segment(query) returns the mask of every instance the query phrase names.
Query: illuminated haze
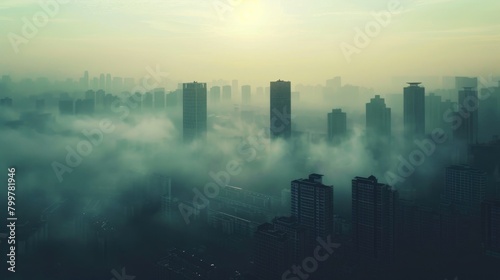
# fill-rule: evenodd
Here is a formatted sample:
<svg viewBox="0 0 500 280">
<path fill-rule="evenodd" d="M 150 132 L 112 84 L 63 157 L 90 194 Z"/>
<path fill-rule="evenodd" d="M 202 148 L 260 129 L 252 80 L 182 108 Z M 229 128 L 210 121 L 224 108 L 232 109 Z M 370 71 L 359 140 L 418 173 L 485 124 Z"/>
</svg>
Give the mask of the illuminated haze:
<svg viewBox="0 0 500 280">
<path fill-rule="evenodd" d="M 373 20 L 372 12 L 387 11 L 389 1 L 351 1 L 247 0 L 220 15 L 213 4 L 228 2 L 207 0 L 161 1 L 157 0 L 119 1 L 76 0 L 60 6 L 60 12 L 27 43 L 19 46 L 20 52 L 15 54 L 8 36 L 10 32 L 21 34 L 23 16 L 29 19 L 41 9 L 36 0 L 4 0 L 0 5 L 0 34 L 4 35 L 0 43 L 1 54 L 0 71 L 15 77 L 79 78 L 86 69 L 93 77 L 103 73 L 140 78 L 146 65 L 159 64 L 171 74 L 171 78 L 180 81 L 211 81 L 215 79 L 239 79 L 240 83 L 266 83 L 282 77 L 295 83 L 318 84 L 334 76 L 341 76 L 346 83 L 383 89 L 393 75 L 418 76 L 426 75 L 449 76 L 459 75 L 480 76 L 493 72 L 500 59 L 497 53 L 500 40 L 500 25 L 497 18 L 500 2 L 493 0 L 478 1 L 464 0 L 400 0 L 401 12 L 392 16 L 391 22 L 358 54 L 354 54 L 349 64 L 340 48 L 342 42 L 353 44 L 357 26 L 362 29 Z"/>
</svg>

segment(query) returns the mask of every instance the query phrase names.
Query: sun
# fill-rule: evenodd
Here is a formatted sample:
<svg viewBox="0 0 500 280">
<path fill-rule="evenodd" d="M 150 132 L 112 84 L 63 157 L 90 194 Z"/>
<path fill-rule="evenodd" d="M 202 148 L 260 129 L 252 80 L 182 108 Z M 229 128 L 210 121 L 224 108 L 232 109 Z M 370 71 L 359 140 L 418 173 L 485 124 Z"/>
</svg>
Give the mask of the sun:
<svg viewBox="0 0 500 280">
<path fill-rule="evenodd" d="M 242 4 L 234 8 L 233 15 L 230 21 L 226 24 L 225 28 L 226 32 L 234 36 L 241 37 L 252 38 L 262 36 L 269 33 L 273 25 L 279 18 L 279 14 L 274 6 L 270 5 L 269 2 L 258 0 L 253 1 L 243 1 Z"/>
</svg>

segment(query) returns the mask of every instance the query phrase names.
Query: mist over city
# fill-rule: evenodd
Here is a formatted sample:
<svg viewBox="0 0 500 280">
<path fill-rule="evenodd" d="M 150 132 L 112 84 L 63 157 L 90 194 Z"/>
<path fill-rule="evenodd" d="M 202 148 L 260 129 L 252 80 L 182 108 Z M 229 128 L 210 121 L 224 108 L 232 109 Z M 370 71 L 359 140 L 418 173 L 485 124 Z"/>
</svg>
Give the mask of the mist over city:
<svg viewBox="0 0 500 280">
<path fill-rule="evenodd" d="M 0 245 L 1 279 L 221 280 L 426 279 L 497 279 L 500 272 L 500 74 L 498 2 L 459 0 L 342 1 L 256 0 L 123 0 L 42 0 L 4 1 L 0 5 L 0 110 L 0 167 L 2 173 Z"/>
</svg>

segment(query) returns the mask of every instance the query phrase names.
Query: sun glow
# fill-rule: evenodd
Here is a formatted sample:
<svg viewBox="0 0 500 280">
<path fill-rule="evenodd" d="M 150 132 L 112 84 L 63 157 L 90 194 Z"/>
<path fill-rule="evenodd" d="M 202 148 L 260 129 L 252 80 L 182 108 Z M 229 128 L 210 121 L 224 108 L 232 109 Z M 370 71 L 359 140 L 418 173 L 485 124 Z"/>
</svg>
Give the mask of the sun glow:
<svg viewBox="0 0 500 280">
<path fill-rule="evenodd" d="M 252 38 L 265 36 L 271 32 L 275 24 L 281 19 L 281 11 L 278 6 L 270 4 L 265 1 L 255 0 L 257 1 L 245 1 L 240 5 L 234 8 L 233 15 L 224 28 L 225 33 L 238 37 Z"/>
</svg>

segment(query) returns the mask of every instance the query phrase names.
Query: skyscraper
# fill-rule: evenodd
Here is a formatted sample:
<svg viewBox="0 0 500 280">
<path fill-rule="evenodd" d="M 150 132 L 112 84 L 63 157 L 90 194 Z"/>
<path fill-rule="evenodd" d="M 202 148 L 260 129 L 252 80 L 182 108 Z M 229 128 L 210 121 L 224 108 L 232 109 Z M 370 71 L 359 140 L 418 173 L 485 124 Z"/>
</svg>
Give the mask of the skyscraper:
<svg viewBox="0 0 500 280">
<path fill-rule="evenodd" d="M 386 107 L 385 100 L 378 95 L 375 95 L 375 97 L 371 99 L 370 103 L 366 103 L 366 133 L 368 138 L 371 139 L 377 138 L 382 136 L 388 138 L 391 136 L 391 109 Z"/>
<path fill-rule="evenodd" d="M 467 145 L 477 144 L 478 128 L 478 99 L 477 92 L 474 88 L 470 87 L 464 87 L 462 91 L 460 89 L 458 98 L 459 104 L 459 109 L 466 113 L 467 117 L 462 118 L 461 124 L 454 132 L 454 138 L 460 142 Z M 469 104 L 473 104 L 472 106 Z"/>
<path fill-rule="evenodd" d="M 210 97 L 210 102 L 213 104 L 217 104 L 220 102 L 221 98 L 221 88 L 218 86 L 214 86 L 210 88 L 210 94 L 209 99 Z"/>
<path fill-rule="evenodd" d="M 496 199 L 497 200 L 485 200 L 482 204 L 482 241 L 485 254 L 498 258 L 500 258 L 500 200 Z"/>
<path fill-rule="evenodd" d="M 183 83 L 183 138 L 185 142 L 190 142 L 199 139 L 206 139 L 207 127 L 207 89 L 205 83 L 200 83 L 195 82 L 191 83 Z"/>
<path fill-rule="evenodd" d="M 323 100 L 328 102 L 332 102 L 339 101 L 338 98 L 340 98 L 340 95 L 339 95 L 341 87 L 341 76 L 337 76 L 333 78 L 326 81 L 326 85 L 324 89 L 323 90 Z"/>
<path fill-rule="evenodd" d="M 314 244 L 316 238 L 320 237 L 325 240 L 329 236 L 333 236 L 334 221 L 333 208 L 333 186 L 327 186 L 322 183 L 322 179 L 323 175 L 317 174 L 310 174 L 308 179 L 299 179 L 291 182 L 291 214 L 297 221 L 301 225 L 307 228 L 310 232 L 311 244 Z"/>
<path fill-rule="evenodd" d="M 404 88 L 404 125 L 405 135 L 407 139 L 413 141 L 417 137 L 423 137 L 425 134 L 425 87 L 419 87 L 420 83 L 416 82 L 409 83 L 408 82 L 409 86 Z"/>
<path fill-rule="evenodd" d="M 151 92 L 147 92 L 143 95 L 142 102 L 142 107 L 143 111 L 150 111 L 153 107 L 153 95 Z"/>
<path fill-rule="evenodd" d="M 442 110 L 442 100 L 441 96 L 435 95 L 434 93 L 430 93 L 429 95 L 425 97 L 425 123 L 426 133 L 429 134 L 436 128 L 441 128 L 442 126 L 444 112 Z"/>
<path fill-rule="evenodd" d="M 394 261 L 395 243 L 395 223 L 396 205 L 398 197 L 398 193 L 389 186 L 378 182 L 377 178 L 372 175 L 367 178 L 361 177 L 357 177 L 352 180 L 352 232 L 353 244 L 355 253 L 359 260 L 375 264 L 387 263 L 388 264 Z"/>
<path fill-rule="evenodd" d="M 105 89 L 107 92 L 111 92 L 113 90 L 112 87 L 112 78 L 111 74 L 107 73 L 109 74 L 106 74 Z"/>
<path fill-rule="evenodd" d="M 489 141 L 496 135 L 500 135 L 500 128 L 498 125 L 498 121 L 500 118 L 500 87 L 492 87 L 488 88 L 482 88 L 480 96 L 490 96 L 487 98 L 481 99 L 479 100 L 478 119 L 478 141 L 483 143 Z"/>
<path fill-rule="evenodd" d="M 283 231 L 275 229 L 273 225 L 269 223 L 260 225 L 254 235 L 254 257 L 255 269 L 254 273 L 259 277 L 258 279 L 268 280 L 281 279 L 283 274 L 292 264 L 291 245 L 291 241 L 287 234 Z"/>
<path fill-rule="evenodd" d="M 288 81 L 284 81 L 278 80 L 278 81 L 270 83 L 270 131 L 271 139 L 282 138 L 287 139 L 291 137 L 291 83 Z"/>
<path fill-rule="evenodd" d="M 182 89 L 178 89 L 176 90 L 171 92 L 166 95 L 166 107 L 170 108 L 174 108 L 178 106 L 180 106 L 182 93 Z"/>
<path fill-rule="evenodd" d="M 85 71 L 83 77 L 80 78 L 80 88 L 83 90 L 87 90 L 89 87 L 89 75 L 88 71 Z"/>
<path fill-rule="evenodd" d="M 294 217 L 288 217 L 284 216 L 274 218 L 272 222 L 275 230 L 279 230 L 286 233 L 290 240 L 290 252 L 291 258 L 294 263 L 299 263 L 310 254 L 310 250 L 313 245 L 308 243 L 310 239 L 310 231 L 304 226 L 298 223 L 297 219 Z"/>
<path fill-rule="evenodd" d="M 99 89 L 101 89 L 107 91 L 109 91 L 106 88 L 106 81 L 105 76 L 104 74 L 100 74 L 99 83 Z"/>
<path fill-rule="evenodd" d="M 327 125 L 328 125 L 327 129 L 328 139 L 331 143 L 338 144 L 340 143 L 342 139 L 346 136 L 347 132 L 347 128 L 346 113 L 339 109 L 334 109 L 329 113 L 327 115 Z"/>
<path fill-rule="evenodd" d="M 478 215 L 480 212 L 480 208 L 481 202 L 485 199 L 486 185 L 486 172 L 466 165 L 454 165 L 446 168 L 445 175 L 445 185 L 443 197 L 443 200 L 453 204 L 456 210 L 467 215 Z"/>
</svg>

